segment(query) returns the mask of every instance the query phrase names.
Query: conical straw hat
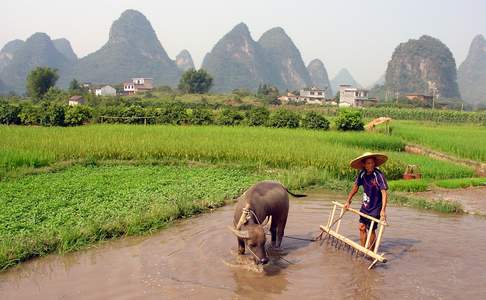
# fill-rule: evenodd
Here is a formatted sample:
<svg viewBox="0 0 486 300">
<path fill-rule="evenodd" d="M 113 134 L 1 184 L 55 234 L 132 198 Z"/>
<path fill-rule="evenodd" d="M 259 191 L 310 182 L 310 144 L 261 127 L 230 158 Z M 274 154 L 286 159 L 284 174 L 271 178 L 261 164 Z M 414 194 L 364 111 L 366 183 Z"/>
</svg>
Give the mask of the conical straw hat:
<svg viewBox="0 0 486 300">
<path fill-rule="evenodd" d="M 367 152 L 351 161 L 350 164 L 351 167 L 357 169 L 362 169 L 364 166 L 364 161 L 368 158 L 374 158 L 376 163 L 376 166 L 380 166 L 388 160 L 387 156 L 383 154 Z"/>
</svg>

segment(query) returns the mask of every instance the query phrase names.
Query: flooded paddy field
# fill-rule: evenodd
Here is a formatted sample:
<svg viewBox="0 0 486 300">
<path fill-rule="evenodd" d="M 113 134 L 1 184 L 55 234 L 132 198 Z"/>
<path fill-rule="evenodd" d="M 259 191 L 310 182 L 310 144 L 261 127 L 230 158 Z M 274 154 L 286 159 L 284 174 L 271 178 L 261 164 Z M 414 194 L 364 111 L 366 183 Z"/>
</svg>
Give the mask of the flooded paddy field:
<svg viewBox="0 0 486 300">
<path fill-rule="evenodd" d="M 27 262 L 0 274 L 0 299 L 172 299 L 189 298 L 212 299 L 288 299 L 298 297 L 305 299 L 330 298 L 375 299 L 482 299 L 486 294 L 486 218 L 479 216 L 444 214 L 390 206 L 387 211 L 390 225 L 385 232 L 381 248 L 388 260 L 387 264 L 379 264 L 372 270 L 367 269 L 371 261 L 353 256 L 350 251 L 335 248 L 328 243 L 313 242 L 297 239 L 284 238 L 280 252 L 272 251 L 270 264 L 262 268 L 254 266 L 249 254 L 238 257 L 236 239 L 226 227 L 232 223 L 233 206 L 229 205 L 213 212 L 179 222 L 167 229 L 146 237 L 131 238 L 103 243 L 97 247 L 64 255 L 52 255 Z M 292 198 L 286 232 L 286 236 L 310 239 L 319 232 L 319 225 L 327 222 L 332 200 L 343 201 L 344 195 L 326 192 L 316 192 L 303 199 Z M 358 240 L 358 216 L 345 214 L 341 229 L 348 237 Z M 353 207 L 359 206 L 355 199 Z"/>
</svg>

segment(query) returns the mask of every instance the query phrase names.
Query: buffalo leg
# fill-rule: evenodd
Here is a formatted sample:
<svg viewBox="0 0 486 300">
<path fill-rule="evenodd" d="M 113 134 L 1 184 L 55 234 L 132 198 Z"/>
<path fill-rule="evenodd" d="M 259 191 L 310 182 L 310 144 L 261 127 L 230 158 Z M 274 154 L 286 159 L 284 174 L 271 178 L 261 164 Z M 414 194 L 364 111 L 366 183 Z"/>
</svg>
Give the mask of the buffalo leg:
<svg viewBox="0 0 486 300">
<path fill-rule="evenodd" d="M 271 244 L 272 248 L 275 248 L 276 244 L 277 234 L 277 226 L 275 226 L 272 224 L 270 229 L 271 235 Z"/>
<path fill-rule="evenodd" d="M 243 254 L 245 253 L 245 243 L 243 239 L 237 238 L 238 244 L 238 253 L 242 255 Z"/>
<path fill-rule="evenodd" d="M 282 219 L 282 220 L 279 224 L 277 228 L 277 247 L 280 248 L 284 234 L 284 230 L 286 225 L 287 217 L 286 217 Z"/>
</svg>

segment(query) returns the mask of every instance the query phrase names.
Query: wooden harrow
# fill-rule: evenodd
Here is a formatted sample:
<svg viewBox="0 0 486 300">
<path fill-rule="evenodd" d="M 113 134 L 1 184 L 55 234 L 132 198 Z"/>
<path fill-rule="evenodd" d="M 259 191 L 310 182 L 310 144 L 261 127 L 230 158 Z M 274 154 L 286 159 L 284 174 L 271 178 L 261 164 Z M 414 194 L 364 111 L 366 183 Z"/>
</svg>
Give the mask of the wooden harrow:
<svg viewBox="0 0 486 300">
<path fill-rule="evenodd" d="M 383 253 L 379 254 L 379 249 L 385 226 L 389 225 L 384 221 L 379 220 L 352 208 L 345 210 L 343 204 L 333 201 L 333 207 L 326 226 L 322 225 L 320 227 L 322 232 L 317 239 L 321 239 L 323 240 L 327 237 L 335 239 L 338 243 L 340 242 L 352 248 L 356 251 L 357 255 L 362 254 L 374 259 L 368 269 L 372 269 L 376 264 L 378 262 L 386 263 L 387 261 Z M 365 245 L 364 247 L 361 245 L 339 233 L 342 217 L 346 211 L 348 211 L 366 218 L 371 221 L 370 228 L 373 228 L 374 224 L 378 224 L 377 234 L 374 243 L 370 247 L 370 243 L 372 230 L 368 230 Z M 336 220 L 335 218 L 337 207 L 340 207 L 340 212 L 339 216 Z M 334 225 L 336 225 L 334 230 Z"/>
</svg>

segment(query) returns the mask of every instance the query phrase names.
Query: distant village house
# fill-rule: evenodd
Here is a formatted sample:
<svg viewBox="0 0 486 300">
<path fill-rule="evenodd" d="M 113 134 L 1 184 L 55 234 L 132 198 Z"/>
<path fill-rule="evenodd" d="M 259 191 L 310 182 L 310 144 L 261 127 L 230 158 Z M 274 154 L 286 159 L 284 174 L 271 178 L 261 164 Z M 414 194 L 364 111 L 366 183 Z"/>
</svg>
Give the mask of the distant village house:
<svg viewBox="0 0 486 300">
<path fill-rule="evenodd" d="M 369 90 L 355 88 L 350 85 L 339 85 L 339 96 L 340 106 L 364 107 L 376 105 L 379 101 L 375 98 L 368 97 Z"/>
<path fill-rule="evenodd" d="M 297 96 L 292 93 L 289 92 L 285 95 L 281 96 L 277 98 L 280 102 L 284 103 L 293 102 L 297 102 L 298 100 L 298 96 Z"/>
<path fill-rule="evenodd" d="M 326 89 L 321 89 L 316 87 L 312 87 L 310 88 L 305 88 L 300 90 L 300 101 L 303 101 L 309 104 L 324 104 L 326 100 Z"/>
<path fill-rule="evenodd" d="M 68 101 L 69 106 L 73 106 L 85 104 L 85 99 L 81 96 L 73 96 L 69 98 L 69 103 Z"/>
<path fill-rule="evenodd" d="M 153 79 L 151 78 L 134 78 L 130 81 L 126 82 L 123 84 L 124 90 L 124 92 L 130 95 L 135 94 L 139 92 L 152 91 L 154 88 Z"/>
<path fill-rule="evenodd" d="M 326 103 L 326 89 L 322 89 L 315 87 L 305 88 L 300 90 L 298 96 L 292 93 L 288 93 L 284 96 L 281 96 L 277 99 L 284 103 L 293 102 L 309 104 L 318 104 L 322 105 Z"/>
<path fill-rule="evenodd" d="M 418 94 L 404 94 L 405 98 L 416 101 L 424 102 L 429 103 L 427 102 L 432 102 L 433 98 L 434 97 L 430 95 Z"/>
<path fill-rule="evenodd" d="M 100 88 L 97 88 L 95 91 L 95 95 L 98 96 L 116 96 L 117 93 L 115 88 L 112 87 L 108 85 L 104 86 Z"/>
</svg>

